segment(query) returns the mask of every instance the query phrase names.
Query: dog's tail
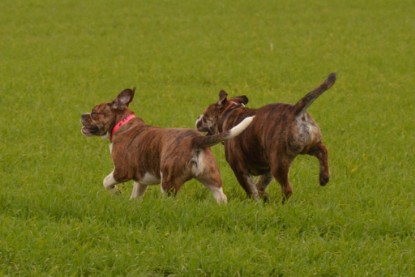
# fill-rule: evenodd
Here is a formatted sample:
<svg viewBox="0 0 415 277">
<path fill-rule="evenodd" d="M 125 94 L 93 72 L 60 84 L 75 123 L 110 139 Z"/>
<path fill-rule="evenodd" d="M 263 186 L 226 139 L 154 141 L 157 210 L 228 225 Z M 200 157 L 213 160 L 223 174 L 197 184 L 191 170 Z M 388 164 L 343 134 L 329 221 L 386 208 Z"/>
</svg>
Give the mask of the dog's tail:
<svg viewBox="0 0 415 277">
<path fill-rule="evenodd" d="M 335 83 L 336 79 L 336 73 L 331 73 L 323 83 L 321 84 L 316 88 L 307 94 L 299 101 L 294 105 L 294 111 L 295 115 L 298 115 L 305 112 L 308 108 L 314 101 L 317 98 L 324 92 L 327 90 Z"/>
<path fill-rule="evenodd" d="M 207 136 L 203 136 L 195 137 L 193 140 L 193 146 L 197 148 L 203 148 L 210 147 L 226 140 L 233 138 L 237 136 L 249 126 L 253 120 L 255 116 L 251 116 L 242 120 L 239 124 L 235 126 L 231 129 L 227 131 L 213 135 Z"/>
</svg>

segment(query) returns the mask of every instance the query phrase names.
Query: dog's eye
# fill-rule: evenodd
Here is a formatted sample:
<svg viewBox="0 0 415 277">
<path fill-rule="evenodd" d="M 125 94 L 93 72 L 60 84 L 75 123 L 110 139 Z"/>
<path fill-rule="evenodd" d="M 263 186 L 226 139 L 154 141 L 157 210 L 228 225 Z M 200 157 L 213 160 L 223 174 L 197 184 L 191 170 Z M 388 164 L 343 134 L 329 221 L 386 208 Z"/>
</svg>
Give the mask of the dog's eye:
<svg viewBox="0 0 415 277">
<path fill-rule="evenodd" d="M 98 119 L 99 115 L 103 115 L 103 113 L 102 113 L 95 112 L 91 113 L 91 118 L 95 120 Z"/>
</svg>

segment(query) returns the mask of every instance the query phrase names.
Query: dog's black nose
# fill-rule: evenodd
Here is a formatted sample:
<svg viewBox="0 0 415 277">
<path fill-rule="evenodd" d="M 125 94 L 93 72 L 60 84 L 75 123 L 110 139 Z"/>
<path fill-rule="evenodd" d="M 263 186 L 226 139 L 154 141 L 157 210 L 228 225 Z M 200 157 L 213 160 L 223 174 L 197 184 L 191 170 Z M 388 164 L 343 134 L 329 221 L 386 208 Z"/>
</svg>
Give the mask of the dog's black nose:
<svg viewBox="0 0 415 277">
<path fill-rule="evenodd" d="M 90 116 L 90 114 L 84 113 L 86 114 L 82 114 L 81 117 L 81 122 L 82 124 L 86 124 L 87 123 Z"/>
</svg>

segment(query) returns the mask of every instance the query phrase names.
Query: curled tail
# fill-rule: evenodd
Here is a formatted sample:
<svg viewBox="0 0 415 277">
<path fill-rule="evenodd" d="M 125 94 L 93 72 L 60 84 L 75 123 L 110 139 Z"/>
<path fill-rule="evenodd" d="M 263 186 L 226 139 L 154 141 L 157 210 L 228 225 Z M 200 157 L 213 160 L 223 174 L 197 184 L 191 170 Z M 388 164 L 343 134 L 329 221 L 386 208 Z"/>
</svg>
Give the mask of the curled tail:
<svg viewBox="0 0 415 277">
<path fill-rule="evenodd" d="M 317 98 L 325 91 L 327 90 L 335 83 L 336 79 L 336 75 L 335 73 L 331 73 L 323 83 L 321 84 L 316 88 L 307 94 L 299 101 L 294 105 L 294 113 L 297 115 L 302 113 L 305 112 L 308 108 L 314 101 Z"/>
<path fill-rule="evenodd" d="M 231 129 L 227 131 L 213 135 L 207 136 L 203 136 L 195 137 L 193 140 L 193 146 L 197 148 L 203 148 L 210 147 L 219 143 L 237 136 L 249 126 L 255 116 L 250 116 L 241 121 L 238 125 L 235 126 Z"/>
</svg>

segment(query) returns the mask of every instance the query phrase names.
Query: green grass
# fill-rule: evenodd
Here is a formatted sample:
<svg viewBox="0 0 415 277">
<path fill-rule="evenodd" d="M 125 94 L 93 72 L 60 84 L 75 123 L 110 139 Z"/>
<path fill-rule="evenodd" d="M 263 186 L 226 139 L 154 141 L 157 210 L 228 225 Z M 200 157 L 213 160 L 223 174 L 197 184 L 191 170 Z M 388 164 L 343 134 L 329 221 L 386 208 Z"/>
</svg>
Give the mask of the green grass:
<svg viewBox="0 0 415 277">
<path fill-rule="evenodd" d="M 36 275 L 226 276 L 411 276 L 415 274 L 415 103 L 414 90 L 415 38 L 414 34 L 415 8 L 413 1 L 264 1 L 112 1 L 6 1 L 0 1 L 0 177 L 0 275 Z M 218 91 L 223 88 L 233 95 L 248 94 L 251 108 L 274 102 L 294 102 L 321 82 L 332 70 L 338 73 L 338 83 L 313 104 L 310 111 L 320 126 L 329 149 L 332 178 L 327 187 L 318 187 L 318 163 L 314 158 L 301 156 L 295 162 L 290 173 L 295 195 L 283 206 L 276 181 L 270 185 L 271 202 L 265 204 L 247 200 L 225 160 L 221 146 L 214 146 L 229 202 L 226 206 L 217 205 L 208 191 L 195 181 L 189 181 L 175 199 L 162 198 L 158 187 L 150 188 L 142 201 L 128 201 L 132 183 L 125 184 L 121 197 L 112 197 L 102 188 L 102 180 L 112 169 L 107 143 L 98 139 L 87 139 L 80 134 L 79 116 L 97 103 L 111 100 L 123 88 L 137 86 L 137 93 L 131 108 L 148 123 L 164 127 L 193 127 L 195 120 L 207 105 L 217 100 Z"/>
</svg>

